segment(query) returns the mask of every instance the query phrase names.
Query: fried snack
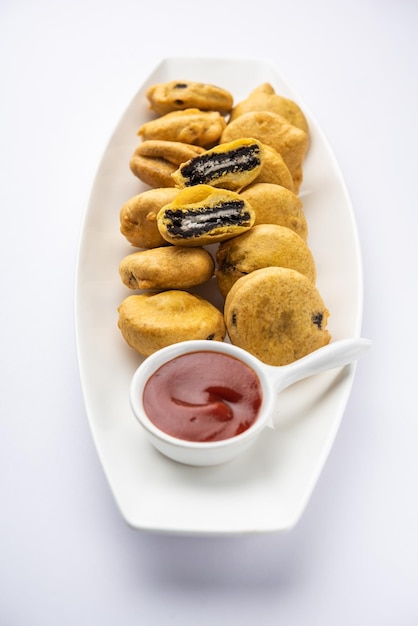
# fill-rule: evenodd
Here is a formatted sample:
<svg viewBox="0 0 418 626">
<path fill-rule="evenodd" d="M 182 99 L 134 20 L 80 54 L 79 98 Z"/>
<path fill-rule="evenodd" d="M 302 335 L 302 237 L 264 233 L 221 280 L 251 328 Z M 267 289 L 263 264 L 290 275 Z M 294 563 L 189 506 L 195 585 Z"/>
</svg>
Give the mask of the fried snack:
<svg viewBox="0 0 418 626">
<path fill-rule="evenodd" d="M 186 289 L 205 283 L 214 275 L 214 260 L 210 253 L 202 248 L 189 248 L 177 246 L 168 246 L 135 252 L 125 257 L 119 265 L 119 271 L 122 282 L 131 289 L 157 290 Z"/>
<path fill-rule="evenodd" d="M 261 224 L 275 224 L 289 228 L 295 232 L 306 242 L 308 238 L 308 224 L 303 209 L 303 204 L 301 200 L 295 193 L 284 187 L 276 184 L 255 182 L 240 193 L 241 197 L 248 201 L 251 205 L 255 212 L 255 219 L 254 226 Z"/>
<path fill-rule="evenodd" d="M 283 117 L 275 113 L 263 111 L 256 111 L 243 114 L 228 124 L 221 136 L 220 143 L 226 143 L 242 137 L 253 137 L 275 149 L 282 157 L 292 176 L 295 192 L 298 193 L 303 177 L 302 164 L 308 148 L 308 136 L 306 132 L 292 125 Z"/>
<path fill-rule="evenodd" d="M 294 184 L 292 176 L 288 168 L 281 155 L 273 148 L 263 143 L 263 161 L 260 173 L 253 182 L 256 183 L 270 183 L 283 186 L 291 191 L 294 191 Z"/>
<path fill-rule="evenodd" d="M 144 356 L 148 356 L 159 349 L 181 341 L 201 339 L 223 341 L 226 333 L 225 325 L 222 313 L 214 306 L 203 298 L 181 290 L 172 290 L 156 293 L 135 295 L 131 295 L 124 299 L 118 309 L 118 326 L 125 340 L 131 347 Z"/>
<path fill-rule="evenodd" d="M 154 140 L 174 141 L 201 146 L 205 148 L 209 148 L 216 144 L 226 126 L 226 122 L 223 116 L 217 111 L 202 111 L 196 108 L 181 110 L 168 113 L 158 118 L 145 123 L 139 128 L 138 133 L 143 141 Z"/>
<path fill-rule="evenodd" d="M 316 273 L 315 262 L 311 251 L 305 242 L 293 231 L 286 227 L 273 224 L 259 224 L 240 236 L 220 244 L 216 254 L 217 268 L 215 272 L 219 291 L 225 297 L 236 281 L 256 270 L 265 267 L 273 266 L 291 268 L 303 274 L 314 283 L 316 279 Z"/>
<path fill-rule="evenodd" d="M 292 100 L 284 97 L 276 93 L 273 87 L 270 83 L 264 83 L 254 89 L 246 99 L 238 103 L 232 110 L 230 116 L 230 121 L 246 113 L 254 111 L 268 111 L 279 114 L 288 120 L 290 124 L 299 128 L 309 134 L 309 126 L 305 115 L 299 105 Z"/>
<path fill-rule="evenodd" d="M 218 189 L 208 185 L 197 185 L 179 191 L 175 199 L 160 210 L 157 216 L 158 229 L 165 240 L 174 245 L 191 246 L 201 246 L 225 240 L 238 235 L 250 229 L 255 219 L 255 214 L 250 204 L 240 197 L 238 193 L 222 189 Z"/>
<path fill-rule="evenodd" d="M 153 248 L 168 245 L 167 241 L 163 238 L 158 229 L 157 224 L 157 214 L 161 208 L 175 199 L 179 191 L 173 187 L 169 188 L 158 188 L 145 191 L 129 199 L 122 207 L 120 211 L 120 231 L 133 246 L 140 248 Z"/>
<path fill-rule="evenodd" d="M 326 328 L 328 320 L 329 313 L 316 287 L 307 277 L 292 269 L 276 267 L 267 267 L 255 271 L 239 279 L 233 286 L 226 297 L 224 314 L 227 329 L 231 342 L 250 352 L 266 364 L 278 366 L 286 365 L 329 343 L 331 336 Z"/>
<path fill-rule="evenodd" d="M 171 187 L 176 186 L 171 174 L 176 171 L 179 165 L 204 152 L 204 148 L 190 144 L 173 141 L 149 140 L 141 142 L 134 152 L 130 161 L 130 169 L 135 176 L 151 187 L 155 188 L 162 187 Z"/>
<path fill-rule="evenodd" d="M 150 103 L 150 109 L 160 115 L 164 115 L 172 111 L 194 108 L 202 110 L 211 110 L 226 114 L 232 109 L 233 103 L 233 97 L 230 92 L 214 85 L 199 82 L 187 81 L 170 81 L 170 82 L 155 84 L 148 88 L 146 95 Z"/>
<path fill-rule="evenodd" d="M 232 142 L 219 145 L 192 158 L 181 165 L 172 176 L 177 187 L 183 188 L 200 184 L 205 184 L 230 190 L 237 191 L 250 184 L 258 175 L 261 171 L 263 162 L 263 146 L 259 141 L 249 138 L 242 138 Z"/>
</svg>

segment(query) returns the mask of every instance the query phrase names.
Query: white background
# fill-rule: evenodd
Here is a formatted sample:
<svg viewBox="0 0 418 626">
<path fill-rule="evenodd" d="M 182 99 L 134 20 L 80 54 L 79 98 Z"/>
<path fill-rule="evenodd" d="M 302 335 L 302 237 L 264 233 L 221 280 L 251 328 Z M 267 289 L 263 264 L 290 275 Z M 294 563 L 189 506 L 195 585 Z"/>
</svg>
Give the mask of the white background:
<svg viewBox="0 0 418 626">
<path fill-rule="evenodd" d="M 1 90 L 0 143 L 1 394 L 0 399 L 0 626 L 183 625 L 387 626 L 418 625 L 418 421 L 416 367 L 417 174 L 418 112 L 418 4 L 413 0 L 289 0 L 246 2 L 142 2 L 133 0 L 77 2 L 2 0 L 0 7 Z M 74 274 L 79 233 L 98 162 L 117 121 L 142 82 L 164 56 L 213 56 L 269 57 L 306 102 L 330 142 L 342 170 L 355 210 L 363 256 L 365 290 L 363 335 L 373 340 L 373 351 L 358 364 L 354 386 L 336 441 L 304 516 L 291 533 L 237 537 L 180 537 L 138 532 L 128 527 L 115 506 L 93 445 L 81 393 L 74 338 Z"/>
</svg>

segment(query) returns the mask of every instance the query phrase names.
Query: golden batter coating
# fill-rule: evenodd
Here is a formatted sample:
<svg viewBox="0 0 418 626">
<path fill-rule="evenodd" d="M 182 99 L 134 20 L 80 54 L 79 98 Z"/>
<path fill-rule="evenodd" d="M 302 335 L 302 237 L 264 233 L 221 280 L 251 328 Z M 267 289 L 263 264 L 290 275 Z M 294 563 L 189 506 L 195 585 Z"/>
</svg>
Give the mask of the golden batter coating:
<svg viewBox="0 0 418 626">
<path fill-rule="evenodd" d="M 135 252 L 125 257 L 119 265 L 119 271 L 122 282 L 131 289 L 158 290 L 178 289 L 182 290 L 206 283 L 214 274 L 214 260 L 210 253 L 202 248 L 189 248 L 177 246 L 168 246 Z"/>
<path fill-rule="evenodd" d="M 295 232 L 306 242 L 308 238 L 308 224 L 304 213 L 302 200 L 296 194 L 284 187 L 276 184 L 255 182 L 240 193 L 241 196 L 250 203 L 256 214 L 254 225 L 271 223 L 286 227 L 291 229 Z"/>
<path fill-rule="evenodd" d="M 288 168 L 281 155 L 273 148 L 263 143 L 263 164 L 260 172 L 253 182 L 256 183 L 270 183 L 283 186 L 291 191 L 294 191 L 294 185 L 293 178 Z"/>
<path fill-rule="evenodd" d="M 307 119 L 300 106 L 295 102 L 276 93 L 274 87 L 269 83 L 265 83 L 260 85 L 250 93 L 248 97 L 234 106 L 230 116 L 231 121 L 244 114 L 253 111 L 269 111 L 279 114 L 288 120 L 290 124 L 299 128 L 304 131 L 309 135 L 309 127 Z"/>
<path fill-rule="evenodd" d="M 119 314 L 118 325 L 124 339 L 131 347 L 144 356 L 148 356 L 159 349 L 169 345 L 183 341 L 203 339 L 208 340 L 223 341 L 226 334 L 225 324 L 222 313 L 214 306 L 203 298 L 181 290 L 171 290 L 157 293 L 149 293 L 128 296 L 121 304 L 118 309 Z"/>
<path fill-rule="evenodd" d="M 293 231 L 286 227 L 273 224 L 260 224 L 255 226 L 247 232 L 235 238 L 220 244 L 216 254 L 217 268 L 215 272 L 219 291 L 225 297 L 236 281 L 256 270 L 265 267 L 273 266 L 291 268 L 305 275 L 314 283 L 316 279 L 316 271 L 314 258 L 311 251 L 305 242 Z"/>
<path fill-rule="evenodd" d="M 177 186 L 182 188 L 199 184 L 205 184 L 230 190 L 237 191 L 248 185 L 258 176 L 262 169 L 263 164 L 264 146 L 258 141 L 251 138 L 241 138 L 232 142 L 218 145 L 209 150 L 202 153 L 181 164 L 177 171 L 172 176 Z"/>
<path fill-rule="evenodd" d="M 130 168 L 133 174 L 146 184 L 153 188 L 162 187 L 173 187 L 175 184 L 172 175 L 177 169 L 179 165 L 204 152 L 204 148 L 190 144 L 186 144 L 181 142 L 156 140 L 149 140 L 141 142 L 134 152 L 130 161 Z"/>
<path fill-rule="evenodd" d="M 308 148 L 308 136 L 306 132 L 292 125 L 283 117 L 275 113 L 264 111 L 255 111 L 243 114 L 228 124 L 221 137 L 220 143 L 226 143 L 242 137 L 253 137 L 275 149 L 282 157 L 292 175 L 295 193 L 298 193 L 303 177 L 302 165 Z"/>
<path fill-rule="evenodd" d="M 162 236 L 171 244 L 186 246 L 202 246 L 221 241 L 238 235 L 250 229 L 255 219 L 255 214 L 250 204 L 243 199 L 238 193 L 223 189 L 218 189 L 208 185 L 197 185 L 180 190 L 173 201 L 162 208 L 157 215 L 158 228 Z"/>
<path fill-rule="evenodd" d="M 307 277 L 292 269 L 276 267 L 267 267 L 255 271 L 239 279 L 233 286 L 226 297 L 224 313 L 228 334 L 232 343 L 248 351 L 267 364 L 279 366 L 288 364 L 329 343 L 331 336 L 326 328 L 329 314 L 320 294 L 315 286 Z"/>
<path fill-rule="evenodd" d="M 157 215 L 161 208 L 175 199 L 179 191 L 173 187 L 169 188 L 158 188 L 145 191 L 129 199 L 122 207 L 120 211 L 120 231 L 132 245 L 138 248 L 153 248 L 168 245 L 167 241 L 163 238 L 158 229 L 157 222 Z"/>
<path fill-rule="evenodd" d="M 155 84 L 148 88 L 146 95 L 150 103 L 150 108 L 159 115 L 163 115 L 172 111 L 190 108 L 197 108 L 203 110 L 211 110 L 218 111 L 223 114 L 229 113 L 233 106 L 233 97 L 230 92 L 220 87 L 210 84 L 199 82 L 175 80 L 170 82 Z"/>
<path fill-rule="evenodd" d="M 217 111 L 202 111 L 196 108 L 191 108 L 183 110 L 171 112 L 160 117 L 145 123 L 139 128 L 138 134 L 144 141 L 153 140 L 176 141 L 200 146 L 205 148 L 209 148 L 216 144 L 226 126 L 226 122 L 223 116 Z"/>
</svg>

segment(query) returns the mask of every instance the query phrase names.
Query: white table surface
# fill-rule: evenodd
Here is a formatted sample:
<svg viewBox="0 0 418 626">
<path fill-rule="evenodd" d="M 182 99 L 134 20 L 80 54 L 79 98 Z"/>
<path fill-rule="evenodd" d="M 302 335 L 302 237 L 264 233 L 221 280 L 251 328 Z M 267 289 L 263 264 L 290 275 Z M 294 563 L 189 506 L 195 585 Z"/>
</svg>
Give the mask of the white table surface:
<svg viewBox="0 0 418 626">
<path fill-rule="evenodd" d="M 418 42 L 418 4 L 412 0 L 311 1 L 299 0 L 247 4 L 215 0 L 207 4 L 179 0 L 175 3 L 139 2 L 134 0 L 70 2 L 4 0 L 0 7 L 1 87 L 1 305 L 0 562 L 0 625 L 5 626 L 64 626 L 145 624 L 172 625 L 256 624 L 296 626 L 416 626 L 418 622 L 418 445 L 416 297 L 417 244 Z M 358 364 L 354 385 L 334 447 L 302 519 L 290 533 L 228 537 L 189 537 L 142 533 L 127 526 L 114 503 L 92 441 L 81 392 L 74 336 L 74 273 L 78 240 L 92 182 L 102 153 L 118 119 L 144 79 L 163 57 L 194 56 L 269 57 L 299 92 L 327 136 L 342 169 L 355 212 L 363 255 L 365 288 L 363 335 L 373 341 L 373 351 Z"/>
</svg>

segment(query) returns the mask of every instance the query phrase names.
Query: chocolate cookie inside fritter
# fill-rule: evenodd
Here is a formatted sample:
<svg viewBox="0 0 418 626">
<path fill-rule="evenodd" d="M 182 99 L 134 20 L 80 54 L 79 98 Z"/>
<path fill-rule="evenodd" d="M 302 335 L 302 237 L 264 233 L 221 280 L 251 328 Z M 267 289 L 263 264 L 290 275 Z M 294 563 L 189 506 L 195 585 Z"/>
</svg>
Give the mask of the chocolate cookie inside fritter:
<svg viewBox="0 0 418 626">
<path fill-rule="evenodd" d="M 232 343 L 248 351 L 267 364 L 278 366 L 289 364 L 298 359 L 329 343 L 331 337 L 327 327 L 329 313 L 317 288 L 307 277 L 293 269 L 267 266 L 239 279 L 233 286 L 226 297 L 224 314 L 229 337 Z"/>
<path fill-rule="evenodd" d="M 221 243 L 216 254 L 217 268 L 215 272 L 219 291 L 225 297 L 236 281 L 256 270 L 265 267 L 273 266 L 291 268 L 305 275 L 314 283 L 316 278 L 315 262 L 311 251 L 302 238 L 289 228 L 273 224 L 260 224 L 241 235 L 228 241 Z"/>
<path fill-rule="evenodd" d="M 121 304 L 118 309 L 119 314 L 118 325 L 125 340 L 131 347 L 144 356 L 148 356 L 159 349 L 181 341 L 201 339 L 223 341 L 226 333 L 225 325 L 222 313 L 213 305 L 205 299 L 182 290 L 171 290 L 162 292 L 128 296 Z"/>
<path fill-rule="evenodd" d="M 214 259 L 206 249 L 195 247 L 168 246 L 135 252 L 125 257 L 119 265 L 119 271 L 122 282 L 131 289 L 157 290 L 180 289 L 187 289 L 205 283 L 213 276 L 214 268 Z"/>
</svg>

